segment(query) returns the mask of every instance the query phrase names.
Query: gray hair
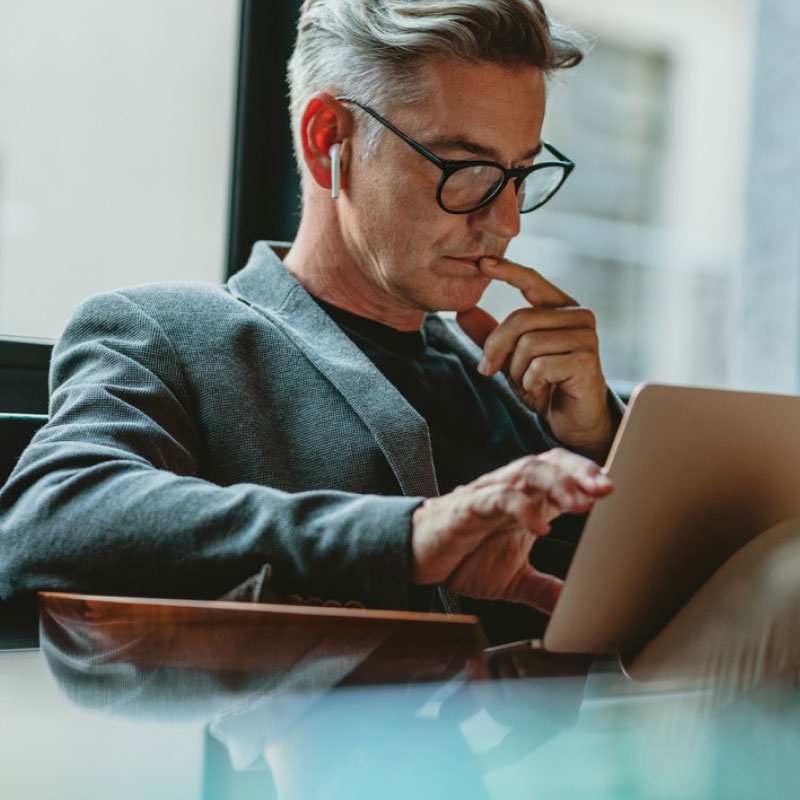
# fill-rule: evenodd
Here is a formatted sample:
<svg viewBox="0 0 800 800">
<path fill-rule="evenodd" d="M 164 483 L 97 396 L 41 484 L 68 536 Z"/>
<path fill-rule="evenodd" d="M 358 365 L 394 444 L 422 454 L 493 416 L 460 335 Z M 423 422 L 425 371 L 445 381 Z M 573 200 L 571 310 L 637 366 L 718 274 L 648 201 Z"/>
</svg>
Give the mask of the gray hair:
<svg viewBox="0 0 800 800">
<path fill-rule="evenodd" d="M 303 114 L 312 95 L 320 90 L 354 97 L 385 115 L 394 106 L 416 102 L 425 95 L 419 74 L 421 65 L 429 58 L 444 57 L 468 61 L 489 61 L 509 66 L 526 65 L 539 68 L 546 74 L 576 65 L 582 60 L 584 41 L 580 35 L 548 19 L 540 0 L 304 0 L 301 8 L 296 44 L 288 66 L 291 122 L 298 165 L 302 164 L 301 127 Z M 370 118 L 364 133 L 364 157 L 372 151 L 382 128 Z"/>
</svg>

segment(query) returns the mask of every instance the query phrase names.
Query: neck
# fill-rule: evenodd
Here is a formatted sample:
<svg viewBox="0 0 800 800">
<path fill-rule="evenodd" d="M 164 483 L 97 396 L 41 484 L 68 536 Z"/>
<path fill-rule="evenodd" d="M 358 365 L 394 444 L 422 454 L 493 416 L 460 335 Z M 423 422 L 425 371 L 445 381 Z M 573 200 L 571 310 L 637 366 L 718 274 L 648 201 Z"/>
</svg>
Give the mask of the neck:
<svg viewBox="0 0 800 800">
<path fill-rule="evenodd" d="M 298 233 L 292 246 L 283 261 L 285 267 L 310 294 L 340 308 L 399 330 L 420 330 L 424 321 L 426 311 L 404 304 L 377 283 L 371 265 L 364 260 L 369 255 L 357 254 L 349 247 L 342 233 L 336 205 L 327 198 L 311 197 L 305 203 Z"/>
</svg>

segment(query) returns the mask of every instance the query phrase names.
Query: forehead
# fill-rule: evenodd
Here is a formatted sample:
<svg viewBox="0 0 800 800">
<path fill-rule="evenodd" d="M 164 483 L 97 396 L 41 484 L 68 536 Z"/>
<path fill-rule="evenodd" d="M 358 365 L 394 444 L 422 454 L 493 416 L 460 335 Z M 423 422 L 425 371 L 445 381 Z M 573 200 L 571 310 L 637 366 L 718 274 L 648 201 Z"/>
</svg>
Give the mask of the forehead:
<svg viewBox="0 0 800 800">
<path fill-rule="evenodd" d="M 422 65 L 420 74 L 425 90 L 422 100 L 397 110 L 396 118 L 413 125 L 418 133 L 438 138 L 463 137 L 508 153 L 510 157 L 527 151 L 539 141 L 545 109 L 545 83 L 541 70 L 527 65 L 512 67 L 486 62 L 466 62 L 455 60 L 435 60 Z"/>
</svg>

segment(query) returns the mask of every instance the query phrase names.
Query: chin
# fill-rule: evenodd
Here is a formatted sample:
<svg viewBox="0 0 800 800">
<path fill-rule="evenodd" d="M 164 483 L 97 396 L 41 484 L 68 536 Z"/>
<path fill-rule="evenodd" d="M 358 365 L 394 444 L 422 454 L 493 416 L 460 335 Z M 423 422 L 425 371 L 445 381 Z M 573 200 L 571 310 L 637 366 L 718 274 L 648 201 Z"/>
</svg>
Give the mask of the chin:
<svg viewBox="0 0 800 800">
<path fill-rule="evenodd" d="M 491 280 L 481 275 L 480 278 L 467 281 L 459 281 L 445 288 L 441 295 L 441 299 L 434 310 L 452 312 L 467 311 L 477 305 Z"/>
</svg>

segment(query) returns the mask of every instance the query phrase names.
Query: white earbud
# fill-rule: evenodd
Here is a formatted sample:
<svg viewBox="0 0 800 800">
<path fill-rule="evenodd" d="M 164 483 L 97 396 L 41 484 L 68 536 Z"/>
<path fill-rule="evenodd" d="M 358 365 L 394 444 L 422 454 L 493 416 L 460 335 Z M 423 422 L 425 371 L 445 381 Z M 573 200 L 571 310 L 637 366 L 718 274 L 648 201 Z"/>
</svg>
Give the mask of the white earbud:
<svg viewBox="0 0 800 800">
<path fill-rule="evenodd" d="M 341 143 L 334 143 L 329 150 L 329 155 L 331 162 L 331 196 L 334 200 L 339 197 L 341 182 Z"/>
</svg>

